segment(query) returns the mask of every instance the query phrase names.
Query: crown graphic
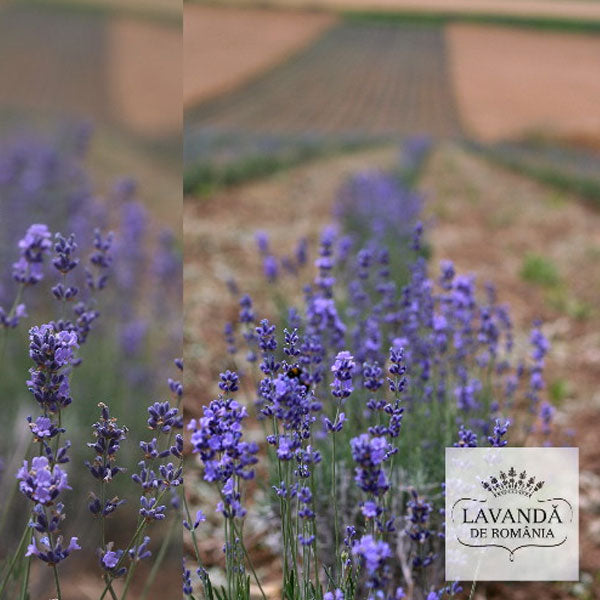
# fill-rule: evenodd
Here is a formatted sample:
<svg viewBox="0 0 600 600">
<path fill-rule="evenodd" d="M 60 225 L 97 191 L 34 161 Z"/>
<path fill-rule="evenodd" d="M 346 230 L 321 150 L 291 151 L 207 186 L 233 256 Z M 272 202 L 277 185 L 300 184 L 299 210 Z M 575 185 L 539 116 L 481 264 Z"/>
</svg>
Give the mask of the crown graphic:
<svg viewBox="0 0 600 600">
<path fill-rule="evenodd" d="M 487 491 L 493 494 L 494 498 L 510 494 L 515 494 L 530 497 L 544 486 L 544 481 L 536 481 L 535 475 L 528 477 L 526 470 L 524 470 L 518 474 L 514 467 L 510 467 L 509 472 L 500 471 L 498 476 L 493 475 L 482 481 L 481 485 Z"/>
</svg>

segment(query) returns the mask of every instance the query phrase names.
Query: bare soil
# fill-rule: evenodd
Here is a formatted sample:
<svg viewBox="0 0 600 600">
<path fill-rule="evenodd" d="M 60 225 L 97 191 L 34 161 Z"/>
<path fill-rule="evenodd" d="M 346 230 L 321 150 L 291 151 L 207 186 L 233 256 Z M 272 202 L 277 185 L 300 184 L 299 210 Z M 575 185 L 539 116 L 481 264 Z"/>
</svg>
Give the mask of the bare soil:
<svg viewBox="0 0 600 600">
<path fill-rule="evenodd" d="M 185 3 L 184 8 L 184 85 L 183 98 L 184 106 L 190 106 L 215 95 L 229 91 L 261 72 L 277 64 L 313 40 L 335 22 L 335 17 L 329 14 L 305 12 L 284 12 L 253 8 L 246 9 L 222 8 Z"/>
<path fill-rule="evenodd" d="M 182 35 L 181 28 L 152 21 L 127 18 L 110 20 L 107 31 L 106 54 L 106 81 L 108 102 L 119 121 L 138 134 L 146 136 L 161 136 L 181 131 L 182 125 L 181 94 L 182 80 L 181 51 Z"/>
<path fill-rule="evenodd" d="M 478 138 L 489 141 L 542 132 L 547 135 L 574 140 L 593 142 L 600 147 L 600 77 L 596 76 L 598 72 L 600 52 L 600 37 L 580 34 L 514 29 L 503 27 L 465 24 L 452 24 L 446 27 L 446 35 L 450 69 L 459 111 L 466 131 Z M 594 4 L 600 10 L 600 3 Z"/>
</svg>

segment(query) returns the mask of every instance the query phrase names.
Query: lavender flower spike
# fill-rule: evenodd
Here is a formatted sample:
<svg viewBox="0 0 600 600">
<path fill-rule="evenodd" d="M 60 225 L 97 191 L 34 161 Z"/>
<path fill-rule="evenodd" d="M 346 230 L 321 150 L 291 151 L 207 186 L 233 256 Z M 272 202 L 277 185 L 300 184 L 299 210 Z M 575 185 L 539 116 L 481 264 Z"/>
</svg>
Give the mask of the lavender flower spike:
<svg viewBox="0 0 600 600">
<path fill-rule="evenodd" d="M 40 282 L 43 278 L 43 256 L 49 254 L 52 244 L 50 239 L 51 235 L 46 225 L 42 224 L 34 224 L 29 227 L 24 238 L 19 241 L 20 257 L 13 265 L 13 279 L 19 283 L 26 285 L 32 285 Z"/>
</svg>

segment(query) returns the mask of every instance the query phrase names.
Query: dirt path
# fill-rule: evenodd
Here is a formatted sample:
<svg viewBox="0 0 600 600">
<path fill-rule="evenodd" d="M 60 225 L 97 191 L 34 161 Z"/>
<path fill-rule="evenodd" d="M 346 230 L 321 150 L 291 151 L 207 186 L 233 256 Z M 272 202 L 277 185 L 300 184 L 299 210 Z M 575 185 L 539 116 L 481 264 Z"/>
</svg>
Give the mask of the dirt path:
<svg viewBox="0 0 600 600">
<path fill-rule="evenodd" d="M 183 96 L 184 106 L 190 106 L 217 94 L 231 90 L 260 72 L 270 68 L 309 43 L 335 22 L 334 15 L 305 12 L 281 12 L 262 9 L 228 9 L 186 3 L 184 7 L 184 87 Z"/>
<path fill-rule="evenodd" d="M 596 76 L 600 65 L 600 37 L 568 33 L 546 32 L 479 25 L 453 24 L 446 27 L 446 35 L 450 69 L 460 115 L 467 132 L 488 142 L 529 133 L 542 133 L 552 136 L 600 144 L 600 77 Z"/>
</svg>

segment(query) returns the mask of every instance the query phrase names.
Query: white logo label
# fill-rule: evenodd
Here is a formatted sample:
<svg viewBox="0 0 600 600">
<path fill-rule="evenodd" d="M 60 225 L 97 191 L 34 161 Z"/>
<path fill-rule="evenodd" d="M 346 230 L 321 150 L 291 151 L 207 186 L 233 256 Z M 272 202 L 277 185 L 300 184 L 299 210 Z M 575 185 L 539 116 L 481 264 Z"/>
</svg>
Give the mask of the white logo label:
<svg viewBox="0 0 600 600">
<path fill-rule="evenodd" d="M 509 581 L 579 581 L 578 496 L 578 448 L 513 448 L 446 448 L 446 580 Z"/>
</svg>

